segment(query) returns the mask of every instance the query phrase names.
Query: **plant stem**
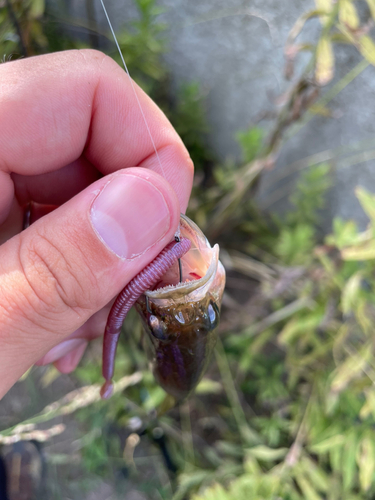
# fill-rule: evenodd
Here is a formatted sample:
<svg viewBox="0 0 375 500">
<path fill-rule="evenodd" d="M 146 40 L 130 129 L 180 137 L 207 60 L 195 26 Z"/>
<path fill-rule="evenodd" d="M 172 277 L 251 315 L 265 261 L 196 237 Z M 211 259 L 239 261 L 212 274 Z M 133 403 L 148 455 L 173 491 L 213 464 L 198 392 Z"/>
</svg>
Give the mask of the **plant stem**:
<svg viewBox="0 0 375 500">
<path fill-rule="evenodd" d="M 191 423 L 190 410 L 190 405 L 188 400 L 180 407 L 181 427 L 184 448 L 185 462 L 189 462 L 194 465 L 195 459 L 193 439 Z"/>
<path fill-rule="evenodd" d="M 284 139 L 284 143 L 298 133 L 316 114 L 310 108 L 324 107 L 335 97 L 343 90 L 358 76 L 370 65 L 367 61 L 363 59 L 353 68 L 329 90 L 309 108 L 303 118 L 290 129 L 290 131 L 285 134 Z"/>
<path fill-rule="evenodd" d="M 73 413 L 77 410 L 88 406 L 101 400 L 100 395 L 100 384 L 89 385 L 82 387 L 69 393 L 59 400 L 45 407 L 39 414 L 24 421 L 21 424 L 13 426 L 0 432 L 0 436 L 7 436 L 23 432 L 33 430 L 35 425 L 41 423 L 49 421 L 57 417 Z M 124 377 L 117 382 L 114 387 L 114 394 L 123 390 L 128 387 L 139 383 L 143 377 L 141 372 L 136 372 L 131 375 Z"/>
<path fill-rule="evenodd" d="M 261 439 L 257 432 L 250 427 L 240 401 L 237 390 L 234 383 L 230 368 L 224 348 L 220 339 L 218 339 L 215 351 L 216 360 L 219 368 L 223 383 L 224 388 L 228 398 L 240 435 L 247 445 L 260 444 Z"/>
<path fill-rule="evenodd" d="M 28 56 L 28 52 L 26 46 L 24 42 L 23 35 L 21 28 L 14 11 L 11 2 L 11 0 L 5 0 L 8 12 L 10 19 L 14 26 L 16 30 L 19 40 L 20 51 L 23 57 L 27 57 Z"/>
<path fill-rule="evenodd" d="M 89 41 L 90 47 L 95 49 L 99 49 L 99 42 L 97 34 L 98 32 L 98 28 L 96 16 L 95 8 L 93 0 L 85 0 L 85 4 L 86 14 L 88 22 L 89 28 Z"/>
</svg>

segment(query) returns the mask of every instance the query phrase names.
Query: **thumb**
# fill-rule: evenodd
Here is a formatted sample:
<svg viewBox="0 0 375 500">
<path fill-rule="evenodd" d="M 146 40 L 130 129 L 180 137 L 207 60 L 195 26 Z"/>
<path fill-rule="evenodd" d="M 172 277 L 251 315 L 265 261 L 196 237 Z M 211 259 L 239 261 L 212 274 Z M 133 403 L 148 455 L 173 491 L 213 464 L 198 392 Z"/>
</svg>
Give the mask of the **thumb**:
<svg viewBox="0 0 375 500">
<path fill-rule="evenodd" d="M 64 205 L 37 221 L 26 230 L 11 239 L 0 247 L 0 398 L 26 370 L 53 347 L 80 327 L 96 312 L 106 305 L 111 299 L 171 241 L 179 222 L 179 206 L 175 193 L 168 183 L 156 173 L 142 168 L 129 168 L 106 177 L 94 183 Z"/>
</svg>

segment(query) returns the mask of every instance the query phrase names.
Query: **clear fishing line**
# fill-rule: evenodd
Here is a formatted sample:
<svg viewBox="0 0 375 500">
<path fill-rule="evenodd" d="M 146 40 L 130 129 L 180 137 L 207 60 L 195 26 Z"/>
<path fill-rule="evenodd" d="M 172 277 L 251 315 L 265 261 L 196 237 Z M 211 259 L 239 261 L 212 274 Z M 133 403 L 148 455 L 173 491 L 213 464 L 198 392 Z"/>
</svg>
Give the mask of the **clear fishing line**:
<svg viewBox="0 0 375 500">
<path fill-rule="evenodd" d="M 144 112 L 135 88 L 134 83 L 132 79 L 120 47 L 114 30 L 107 11 L 104 2 L 104 0 L 100 0 L 101 4 L 109 26 L 114 40 L 122 61 L 125 70 L 128 76 L 131 86 L 146 128 L 154 150 L 157 159 L 161 170 L 162 176 L 167 180 L 161 160 L 159 155 Z M 176 241 L 180 239 L 180 223 L 175 234 Z M 179 262 L 180 270 L 180 276 L 181 274 L 181 265 Z"/>
<path fill-rule="evenodd" d="M 163 176 L 167 181 L 165 174 L 158 152 L 147 121 L 142 107 L 134 86 L 134 83 L 132 79 L 120 47 L 114 30 L 108 14 L 103 0 L 100 0 L 103 9 L 113 37 L 119 53 L 125 70 L 129 78 L 130 82 L 134 95 L 139 107 L 143 120 L 149 136 L 156 156 Z"/>
</svg>

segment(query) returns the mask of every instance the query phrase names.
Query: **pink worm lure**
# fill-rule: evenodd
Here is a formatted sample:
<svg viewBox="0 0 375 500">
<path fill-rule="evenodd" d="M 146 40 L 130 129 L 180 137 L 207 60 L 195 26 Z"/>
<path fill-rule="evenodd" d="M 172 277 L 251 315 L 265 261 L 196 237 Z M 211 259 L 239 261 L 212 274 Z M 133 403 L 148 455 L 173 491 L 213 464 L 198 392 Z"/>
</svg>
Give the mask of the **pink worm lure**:
<svg viewBox="0 0 375 500">
<path fill-rule="evenodd" d="M 114 371 L 115 360 L 115 356 L 122 325 L 127 314 L 131 308 L 142 294 L 153 288 L 163 276 L 191 247 L 191 243 L 189 239 L 185 238 L 181 238 L 181 240 L 168 244 L 152 262 L 130 281 L 120 293 L 116 299 L 110 311 L 105 330 L 103 342 L 102 373 L 105 380 L 100 392 L 102 398 L 106 399 L 110 397 L 113 391 L 113 384 L 112 379 Z"/>
</svg>

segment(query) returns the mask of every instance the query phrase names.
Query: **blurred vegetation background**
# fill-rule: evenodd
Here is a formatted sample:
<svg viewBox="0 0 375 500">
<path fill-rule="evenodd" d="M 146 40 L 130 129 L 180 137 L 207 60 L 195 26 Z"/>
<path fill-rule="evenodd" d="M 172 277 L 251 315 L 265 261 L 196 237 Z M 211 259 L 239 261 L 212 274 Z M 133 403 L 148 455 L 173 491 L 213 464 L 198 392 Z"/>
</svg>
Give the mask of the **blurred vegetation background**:
<svg viewBox="0 0 375 500">
<path fill-rule="evenodd" d="M 195 183 L 188 215 L 197 222 L 212 242 L 219 242 L 228 280 L 215 356 L 195 394 L 180 407 L 166 412 L 167 396 L 153 381 L 140 342 L 140 325 L 134 313 L 127 318 L 117 358 L 116 378 L 119 382 L 113 399 L 100 402 L 97 389 L 101 381 L 101 342 L 93 342 L 79 369 L 72 376 L 61 375 L 52 367 L 31 369 L 0 404 L 0 442 L 5 450 L 18 439 L 42 443 L 45 477 L 38 498 L 103 500 L 109 498 L 195 500 L 362 500 L 375 498 L 375 358 L 373 337 L 375 313 L 375 196 L 361 187 L 355 192 L 368 219 L 368 228 L 360 231 L 354 221 L 334 219 L 331 235 L 324 235 L 320 228 L 335 161 L 314 163 L 308 158 L 297 165 L 298 178 L 290 198 L 290 211 L 279 216 L 259 209 L 255 200 L 262 172 L 273 167 L 279 152 L 288 139 L 316 114 L 330 115 L 329 102 L 369 65 L 375 65 L 375 44 L 371 36 L 375 15 L 375 0 L 367 0 L 368 17 L 362 20 L 357 11 L 357 3 L 350 0 L 316 0 L 316 9 L 305 13 L 295 24 L 286 42 L 286 76 L 293 75 L 294 62 L 301 51 L 311 54 L 300 76 L 291 80 L 271 132 L 256 125 L 237 134 L 243 157 L 242 163 L 219 161 L 208 147 L 204 97 L 197 83 L 187 82 L 175 95 L 171 90 L 169 74 L 162 57 L 168 47 L 164 26 L 157 21 L 160 10 L 154 0 L 134 0 L 139 14 L 135 22 L 116 34 L 133 78 L 146 90 L 165 112 L 187 145 L 196 166 Z M 1 0 L 0 5 L 0 55 L 4 61 L 55 51 L 89 46 L 102 49 L 119 62 L 119 57 L 108 34 L 99 31 L 91 0 L 85 0 L 87 19 L 69 19 L 68 2 L 47 3 L 43 0 Z M 364 58 L 343 79 L 325 89 L 335 74 L 334 44 L 353 45 Z M 321 29 L 313 43 L 301 44 L 296 39 L 307 21 L 317 16 Z"/>
</svg>

